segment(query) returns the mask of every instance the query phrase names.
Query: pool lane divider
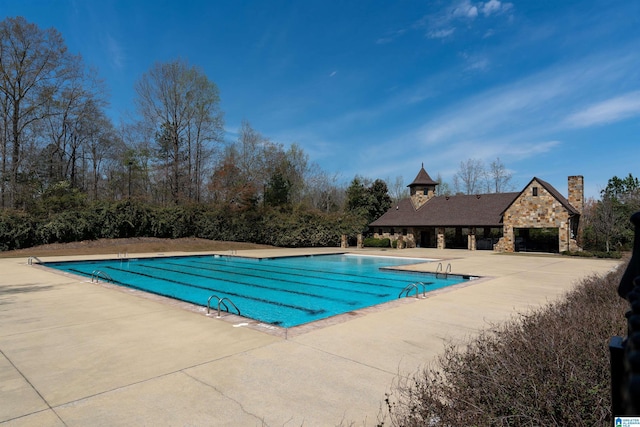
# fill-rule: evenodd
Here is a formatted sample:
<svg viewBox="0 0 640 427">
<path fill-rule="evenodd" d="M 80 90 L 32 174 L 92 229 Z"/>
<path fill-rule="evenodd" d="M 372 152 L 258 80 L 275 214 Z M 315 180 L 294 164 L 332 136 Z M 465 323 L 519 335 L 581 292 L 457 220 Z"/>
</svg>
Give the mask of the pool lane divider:
<svg viewBox="0 0 640 427">
<path fill-rule="evenodd" d="M 248 259 L 236 260 L 234 259 L 230 262 L 244 266 L 249 266 L 251 269 L 268 272 L 276 272 L 274 268 L 287 271 L 280 274 L 289 274 L 304 277 L 317 277 L 307 274 L 291 273 L 292 270 L 305 272 L 320 273 L 324 275 L 330 275 L 344 277 L 352 277 L 361 278 L 362 276 L 356 274 L 314 269 L 308 269 L 296 267 L 285 266 L 278 264 L 272 264 L 267 268 L 260 268 Z M 361 280 L 346 279 L 340 278 L 341 281 L 351 283 L 360 284 L 391 289 L 395 291 L 399 288 L 393 285 L 387 285 L 376 282 L 372 282 Z M 210 259 L 206 261 L 189 260 L 190 263 L 197 264 L 223 266 L 228 264 L 228 262 L 223 263 L 219 261 L 219 258 L 214 258 L 212 263 Z M 406 273 L 421 274 L 426 275 L 427 273 L 403 270 L 398 270 Z M 379 280 L 388 281 L 394 281 L 394 279 L 388 278 L 379 278 Z M 394 270 L 388 267 L 382 267 L 378 270 Z"/>
<path fill-rule="evenodd" d="M 345 288 L 326 285 L 315 284 L 299 281 L 291 280 L 284 278 L 267 278 L 261 275 L 253 274 L 244 271 L 240 272 L 236 271 L 230 271 L 212 267 L 211 264 L 203 264 L 208 266 L 207 268 L 197 267 L 202 270 L 223 273 L 229 275 L 234 275 L 243 277 L 247 276 L 262 279 L 279 280 L 277 281 L 325 289 L 330 289 L 347 293 L 365 294 L 379 298 L 385 298 L 391 295 L 387 293 L 375 293 L 362 290 Z M 185 272 L 180 272 L 184 274 L 191 274 L 200 277 L 223 280 L 214 276 L 205 276 L 197 273 Z M 166 263 L 164 264 L 178 266 L 186 268 L 195 268 L 188 265 L 175 263 Z M 268 287 L 269 289 L 273 289 L 274 291 L 291 292 L 297 292 L 276 288 Z M 292 274 L 294 276 L 312 278 L 316 278 L 318 277 Z M 162 269 L 162 268 L 149 265 L 145 265 L 149 268 L 155 268 Z M 267 272 L 272 272 L 268 270 L 252 269 L 255 270 Z M 276 274 L 284 275 L 285 273 L 276 272 Z M 244 282 L 232 281 L 235 283 L 239 283 L 244 284 Z M 326 298 L 320 295 L 311 294 L 316 296 Z M 253 284 L 246 283 L 249 286 L 253 286 Z M 392 289 L 396 291 L 397 287 Z M 175 270 L 167 270 L 170 271 L 177 271 Z"/>
<path fill-rule="evenodd" d="M 279 289 L 263 285 L 231 280 L 222 280 L 213 276 L 209 276 L 192 272 L 186 272 L 155 266 L 143 264 L 138 265 L 142 267 L 186 275 L 196 277 L 208 279 L 219 280 L 227 282 L 234 283 L 250 287 L 265 289 L 277 292 L 289 293 L 317 298 L 323 300 L 328 300 L 354 306 L 358 304 L 358 301 L 353 301 L 316 294 L 300 291 Z M 301 282 L 293 282 L 291 283 L 305 284 Z M 250 276 L 253 277 L 263 278 L 261 276 Z"/>
<path fill-rule="evenodd" d="M 111 266 L 105 266 L 104 268 L 127 273 L 164 281 L 184 286 L 215 292 L 223 293 L 241 298 L 249 299 L 267 304 L 285 307 L 304 312 L 311 316 L 313 316 L 326 313 L 327 311 L 323 309 L 313 309 L 264 299 L 235 293 L 213 288 L 205 287 L 170 279 L 159 277 L 144 273 L 121 269 Z M 115 280 L 116 284 L 171 298 L 189 302 L 199 305 L 204 305 L 195 301 L 186 300 L 182 298 L 166 293 L 147 289 L 143 287 L 134 285 L 120 281 Z M 87 273 L 71 269 L 68 271 L 72 271 L 87 275 Z"/>
</svg>

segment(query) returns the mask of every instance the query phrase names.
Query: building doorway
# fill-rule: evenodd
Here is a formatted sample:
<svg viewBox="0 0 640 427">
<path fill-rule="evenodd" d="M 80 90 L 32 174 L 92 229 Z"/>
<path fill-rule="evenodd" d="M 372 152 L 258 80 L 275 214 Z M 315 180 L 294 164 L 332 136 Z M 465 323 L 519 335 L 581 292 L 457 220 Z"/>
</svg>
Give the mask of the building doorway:
<svg viewBox="0 0 640 427">
<path fill-rule="evenodd" d="M 436 234 L 434 228 L 421 229 L 419 235 L 419 246 L 422 248 L 436 248 L 437 246 Z"/>
<path fill-rule="evenodd" d="M 559 253 L 559 228 L 514 228 L 515 244 L 515 252 L 536 252 Z"/>
</svg>

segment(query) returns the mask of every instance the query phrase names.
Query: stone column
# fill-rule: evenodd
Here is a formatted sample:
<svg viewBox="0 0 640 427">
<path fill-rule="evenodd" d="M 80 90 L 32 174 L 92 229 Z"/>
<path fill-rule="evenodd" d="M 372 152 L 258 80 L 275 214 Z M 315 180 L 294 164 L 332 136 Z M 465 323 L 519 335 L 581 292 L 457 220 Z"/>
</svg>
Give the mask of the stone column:
<svg viewBox="0 0 640 427">
<path fill-rule="evenodd" d="M 509 253 L 515 252 L 515 242 L 513 226 L 504 223 L 503 230 L 503 236 L 500 240 L 503 242 L 502 251 L 507 252 L 511 252 Z"/>
<path fill-rule="evenodd" d="M 363 237 L 361 233 L 357 235 L 357 247 L 358 249 L 362 249 L 364 247 L 363 244 Z"/>
<path fill-rule="evenodd" d="M 446 244 L 445 241 L 445 231 L 444 227 L 439 227 L 436 229 L 437 237 L 437 248 L 440 249 L 445 249 Z"/>
<path fill-rule="evenodd" d="M 471 227 L 469 230 L 468 239 L 468 250 L 475 251 L 476 249 L 476 231 L 475 227 Z"/>
<path fill-rule="evenodd" d="M 348 246 L 348 241 L 346 233 L 341 236 L 341 248 L 347 248 Z"/>
<path fill-rule="evenodd" d="M 569 250 L 570 244 L 570 231 L 569 226 L 568 221 L 562 221 L 559 230 L 558 234 L 559 238 L 559 252 L 561 253 Z"/>
</svg>

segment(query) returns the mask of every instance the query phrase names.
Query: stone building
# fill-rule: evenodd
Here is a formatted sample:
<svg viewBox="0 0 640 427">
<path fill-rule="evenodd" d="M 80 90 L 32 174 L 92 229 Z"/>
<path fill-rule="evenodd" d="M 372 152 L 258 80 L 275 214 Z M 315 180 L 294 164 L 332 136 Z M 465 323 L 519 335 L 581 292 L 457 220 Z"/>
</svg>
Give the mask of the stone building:
<svg viewBox="0 0 640 427">
<path fill-rule="evenodd" d="M 568 250 L 580 250 L 577 243 L 578 227 L 584 204 L 583 176 L 569 176 L 568 181 L 568 200 L 547 182 L 535 177 L 519 192 L 447 196 L 437 196 L 437 184 L 422 167 L 413 182 L 409 185 L 410 197 L 400 201 L 370 225 L 376 238 L 388 238 L 399 241 L 401 246 L 416 247 L 486 249 L 504 252 L 525 251 L 560 252 Z"/>
</svg>

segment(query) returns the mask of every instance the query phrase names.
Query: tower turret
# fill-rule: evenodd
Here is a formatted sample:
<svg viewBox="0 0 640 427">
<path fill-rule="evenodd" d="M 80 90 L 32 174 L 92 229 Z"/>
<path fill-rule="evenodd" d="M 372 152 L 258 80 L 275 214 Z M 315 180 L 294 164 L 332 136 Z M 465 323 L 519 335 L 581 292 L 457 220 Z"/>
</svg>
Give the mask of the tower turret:
<svg viewBox="0 0 640 427">
<path fill-rule="evenodd" d="M 408 185 L 410 192 L 410 196 L 415 209 L 419 209 L 423 205 L 432 198 L 436 196 L 436 187 L 438 184 L 436 181 L 432 180 L 424 168 L 424 163 L 422 166 L 418 174 L 412 183 Z"/>
</svg>

